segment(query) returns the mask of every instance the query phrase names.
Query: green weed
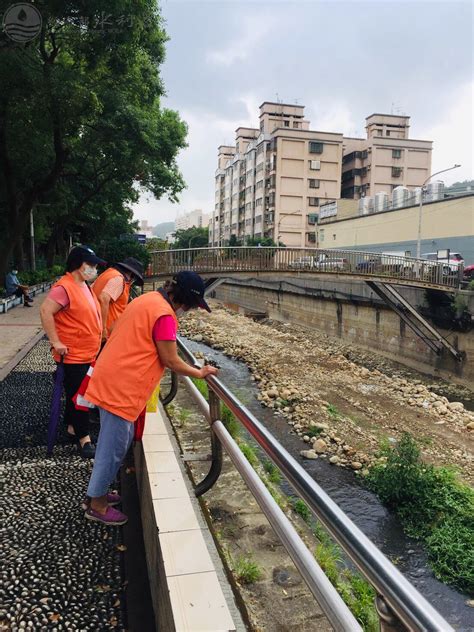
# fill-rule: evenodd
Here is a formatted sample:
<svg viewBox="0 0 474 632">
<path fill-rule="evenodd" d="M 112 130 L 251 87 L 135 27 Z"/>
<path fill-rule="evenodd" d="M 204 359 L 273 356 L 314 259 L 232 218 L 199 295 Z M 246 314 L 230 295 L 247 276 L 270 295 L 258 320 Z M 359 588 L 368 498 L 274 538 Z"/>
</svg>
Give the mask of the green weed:
<svg viewBox="0 0 474 632">
<path fill-rule="evenodd" d="M 262 577 L 262 571 L 256 562 L 254 562 L 250 556 L 241 556 L 235 561 L 233 569 L 237 579 L 244 584 L 249 584 L 254 583 Z"/>
<path fill-rule="evenodd" d="M 259 461 L 255 451 L 253 447 L 248 444 L 242 441 L 239 445 L 241 451 L 247 459 L 250 464 L 254 468 L 258 465 Z"/>
<path fill-rule="evenodd" d="M 277 466 L 267 459 L 264 459 L 262 463 L 264 469 L 268 476 L 269 481 L 277 485 L 281 483 L 282 477 L 280 471 Z"/>
<path fill-rule="evenodd" d="M 293 509 L 296 513 L 302 517 L 305 522 L 309 522 L 312 516 L 312 514 L 309 508 L 305 502 L 299 498 L 295 497 L 291 497 L 290 502 Z"/>
<path fill-rule="evenodd" d="M 339 416 L 340 414 L 338 410 L 335 405 L 331 404 L 330 403 L 327 407 L 327 411 L 330 416 L 334 418 L 340 417 Z"/>
<path fill-rule="evenodd" d="M 444 467 L 436 467 L 421 460 L 420 451 L 415 441 L 408 433 L 404 433 L 396 446 L 384 450 L 387 462 L 372 467 L 366 480 L 369 487 L 378 494 L 382 501 L 397 512 L 408 534 L 423 541 L 426 546 L 432 567 L 437 577 L 447 583 L 467 592 L 474 592 L 474 490 L 458 480 L 457 473 L 452 469 Z"/>
</svg>

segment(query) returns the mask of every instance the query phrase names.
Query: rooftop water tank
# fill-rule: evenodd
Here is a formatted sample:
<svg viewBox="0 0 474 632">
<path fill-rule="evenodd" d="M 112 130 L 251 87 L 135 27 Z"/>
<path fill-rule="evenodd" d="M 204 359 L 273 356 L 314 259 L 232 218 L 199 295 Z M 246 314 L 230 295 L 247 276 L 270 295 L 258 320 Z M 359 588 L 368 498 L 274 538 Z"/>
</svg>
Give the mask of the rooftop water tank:
<svg viewBox="0 0 474 632">
<path fill-rule="evenodd" d="M 389 205 L 389 197 L 388 193 L 384 192 L 379 192 L 375 194 L 374 208 L 374 212 L 377 213 L 382 212 L 388 209 Z"/>
<path fill-rule="evenodd" d="M 414 205 L 419 205 L 421 197 L 421 193 L 422 191 L 421 187 L 416 187 L 418 188 L 413 189 L 410 194 L 410 202 Z"/>
<path fill-rule="evenodd" d="M 403 186 L 399 186 L 393 189 L 392 196 L 392 208 L 399 208 L 404 206 L 409 203 L 410 192 L 408 188 Z"/>
<path fill-rule="evenodd" d="M 439 200 L 444 198 L 444 182 L 439 180 L 430 183 L 427 185 L 426 190 L 425 201 L 429 202 Z"/>
<path fill-rule="evenodd" d="M 371 197 L 363 197 L 359 199 L 358 209 L 359 215 L 367 215 L 371 213 L 373 213 L 374 207 L 374 199 Z"/>
</svg>

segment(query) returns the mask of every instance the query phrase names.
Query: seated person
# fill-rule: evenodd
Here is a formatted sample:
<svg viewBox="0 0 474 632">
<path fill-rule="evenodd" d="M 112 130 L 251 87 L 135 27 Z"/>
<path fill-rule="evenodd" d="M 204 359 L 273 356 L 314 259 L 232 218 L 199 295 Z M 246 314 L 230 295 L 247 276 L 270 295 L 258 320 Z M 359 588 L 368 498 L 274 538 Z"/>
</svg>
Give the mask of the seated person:
<svg viewBox="0 0 474 632">
<path fill-rule="evenodd" d="M 33 302 L 28 293 L 28 286 L 21 284 L 17 277 L 18 271 L 14 265 L 12 270 L 6 275 L 5 282 L 5 287 L 7 296 L 24 297 L 24 307 L 30 307 Z"/>
</svg>

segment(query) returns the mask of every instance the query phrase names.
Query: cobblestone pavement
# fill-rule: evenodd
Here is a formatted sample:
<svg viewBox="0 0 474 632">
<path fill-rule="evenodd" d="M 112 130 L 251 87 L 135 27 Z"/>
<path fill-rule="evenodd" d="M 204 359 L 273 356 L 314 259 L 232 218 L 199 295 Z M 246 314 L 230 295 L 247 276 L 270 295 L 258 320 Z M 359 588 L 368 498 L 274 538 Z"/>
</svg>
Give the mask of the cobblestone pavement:
<svg viewBox="0 0 474 632">
<path fill-rule="evenodd" d="M 121 530 L 85 521 L 81 506 L 92 464 L 77 456 L 75 446 L 65 445 L 64 430 L 51 458 L 46 456 L 45 444 L 54 367 L 46 341 L 41 340 L 0 385 L 0 504 L 2 508 L 0 520 L 0 631 L 42 630 L 125 630 L 123 549 Z"/>
</svg>

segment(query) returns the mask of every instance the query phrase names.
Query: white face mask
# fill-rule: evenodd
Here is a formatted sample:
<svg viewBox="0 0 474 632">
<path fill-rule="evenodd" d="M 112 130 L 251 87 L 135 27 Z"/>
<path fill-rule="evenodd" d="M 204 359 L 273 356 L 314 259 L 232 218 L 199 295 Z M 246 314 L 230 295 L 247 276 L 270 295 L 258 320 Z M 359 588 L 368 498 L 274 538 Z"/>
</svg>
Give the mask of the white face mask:
<svg viewBox="0 0 474 632">
<path fill-rule="evenodd" d="M 83 267 L 82 273 L 85 279 L 86 280 L 90 281 L 94 280 L 97 276 L 97 269 L 95 266 L 91 266 L 87 264 L 84 264 L 84 269 Z"/>
</svg>

